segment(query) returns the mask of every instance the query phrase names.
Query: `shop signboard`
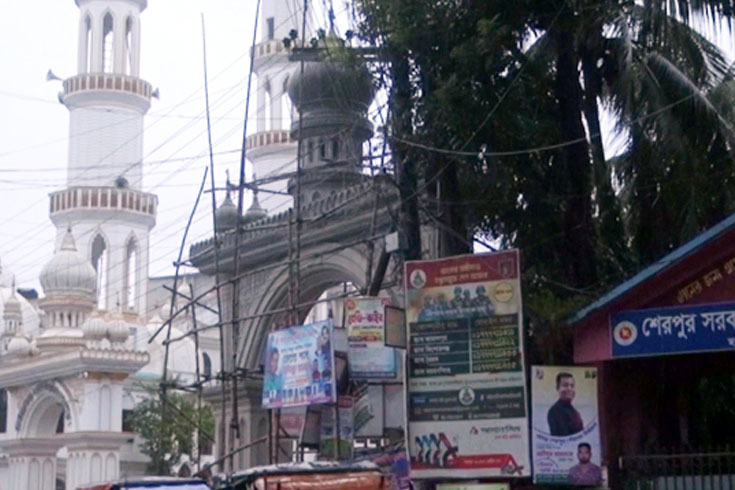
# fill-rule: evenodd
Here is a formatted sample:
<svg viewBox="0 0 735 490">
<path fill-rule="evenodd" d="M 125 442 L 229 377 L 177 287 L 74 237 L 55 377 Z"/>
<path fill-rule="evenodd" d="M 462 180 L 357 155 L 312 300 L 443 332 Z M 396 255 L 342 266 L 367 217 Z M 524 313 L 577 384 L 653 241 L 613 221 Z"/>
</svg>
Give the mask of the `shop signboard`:
<svg viewBox="0 0 735 490">
<path fill-rule="evenodd" d="M 405 266 L 409 363 L 407 373 L 409 450 L 411 459 L 411 477 L 416 478 L 454 478 L 521 477 L 530 476 L 527 398 L 524 365 L 521 298 L 518 250 L 486 254 L 459 256 L 440 260 L 407 262 Z"/>
<path fill-rule="evenodd" d="M 624 311 L 611 315 L 612 357 L 650 356 L 663 354 L 728 350 L 735 350 L 735 302 Z"/>
<path fill-rule="evenodd" d="M 330 320 L 301 326 L 296 326 L 272 332 L 268 335 L 265 356 L 265 370 L 262 397 L 262 408 L 280 408 L 325 403 L 332 403 L 336 401 L 334 353 L 332 346 L 332 325 Z"/>
<path fill-rule="evenodd" d="M 602 475 L 600 466 L 601 456 L 597 393 L 597 369 L 592 367 L 534 366 L 531 371 L 533 470 L 534 482 L 541 484 L 556 484 L 568 486 L 592 486 L 601 484 Z"/>
<path fill-rule="evenodd" d="M 395 379 L 397 374 L 396 354 L 393 348 L 385 346 L 385 324 L 384 315 L 385 299 L 374 297 L 359 297 L 357 298 L 348 298 L 344 300 L 348 346 L 348 355 L 350 378 L 354 380 L 361 379 Z"/>
</svg>

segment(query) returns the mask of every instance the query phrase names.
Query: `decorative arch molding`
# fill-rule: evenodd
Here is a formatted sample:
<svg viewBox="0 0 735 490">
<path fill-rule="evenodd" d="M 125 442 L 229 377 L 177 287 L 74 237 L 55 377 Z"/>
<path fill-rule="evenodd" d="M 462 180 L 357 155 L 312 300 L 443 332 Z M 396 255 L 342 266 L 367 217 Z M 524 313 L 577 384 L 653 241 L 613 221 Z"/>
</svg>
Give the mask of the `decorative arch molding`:
<svg viewBox="0 0 735 490">
<path fill-rule="evenodd" d="M 60 381 L 45 381 L 35 385 L 23 401 L 17 415 L 15 426 L 15 431 L 19 434 L 21 438 L 35 437 L 33 429 L 29 424 L 41 417 L 54 403 L 61 405 L 63 411 L 65 424 L 72 424 L 76 419 L 76 415 L 68 401 L 72 398 L 67 387 Z"/>
<path fill-rule="evenodd" d="M 139 274 L 141 256 L 141 248 L 140 241 L 136 235 L 132 230 L 124 242 L 123 252 L 124 256 L 123 261 L 122 289 L 123 293 L 123 302 L 122 306 L 124 311 L 137 311 L 139 303 L 138 297 L 141 293 L 138 289 L 140 281 Z"/>
<path fill-rule="evenodd" d="M 366 255 L 356 247 L 342 250 L 330 257 L 328 263 L 317 260 L 306 261 L 301 271 L 301 302 L 309 302 L 317 299 L 324 290 L 344 282 L 351 282 L 358 287 L 364 287 L 365 271 L 368 261 Z M 250 328 L 244 329 L 249 334 L 243 339 L 238 358 L 238 364 L 246 363 L 247 368 L 257 368 L 264 343 L 274 321 L 279 317 L 275 315 L 267 315 L 251 321 Z M 288 306 L 288 271 L 286 267 L 272 273 L 264 283 L 268 285 L 264 291 L 258 293 L 253 308 L 247 314 L 252 315 Z M 306 317 L 307 311 L 301 313 L 300 322 Z M 326 249 L 335 244 L 322 244 Z"/>
</svg>

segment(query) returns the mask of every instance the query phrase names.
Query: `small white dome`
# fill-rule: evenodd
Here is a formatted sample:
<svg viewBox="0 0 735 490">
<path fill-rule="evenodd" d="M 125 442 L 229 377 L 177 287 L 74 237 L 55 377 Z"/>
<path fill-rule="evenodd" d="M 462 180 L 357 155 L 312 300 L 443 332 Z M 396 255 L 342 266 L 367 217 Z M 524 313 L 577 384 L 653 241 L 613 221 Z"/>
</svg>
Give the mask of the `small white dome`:
<svg viewBox="0 0 735 490">
<path fill-rule="evenodd" d="M 83 333 L 84 338 L 92 340 L 100 340 L 104 338 L 106 334 L 107 330 L 107 326 L 103 319 L 99 317 L 95 316 L 91 316 L 84 322 L 81 328 Z"/>
<path fill-rule="evenodd" d="M 60 249 L 44 267 L 40 275 L 40 281 L 46 295 L 57 293 L 74 293 L 94 297 L 96 286 L 96 273 L 91 263 L 87 260 L 77 251 L 71 231 L 68 230 L 64 238 Z"/>
<path fill-rule="evenodd" d="M 13 290 L 10 295 L 6 300 L 4 304 L 4 308 L 3 315 L 6 320 L 13 320 L 20 321 L 22 318 L 21 305 Z"/>
<path fill-rule="evenodd" d="M 130 333 L 130 325 L 121 318 L 116 318 L 107 323 L 107 336 L 111 343 L 121 343 L 126 341 Z"/>
<path fill-rule="evenodd" d="M 9 354 L 17 356 L 25 356 L 30 354 L 32 349 L 30 342 L 24 337 L 19 335 L 17 335 L 10 340 L 7 349 Z"/>
<path fill-rule="evenodd" d="M 237 206 L 231 201 L 229 187 L 225 199 L 215 212 L 217 223 L 217 232 L 221 232 L 233 229 L 237 226 L 238 218 Z"/>
</svg>

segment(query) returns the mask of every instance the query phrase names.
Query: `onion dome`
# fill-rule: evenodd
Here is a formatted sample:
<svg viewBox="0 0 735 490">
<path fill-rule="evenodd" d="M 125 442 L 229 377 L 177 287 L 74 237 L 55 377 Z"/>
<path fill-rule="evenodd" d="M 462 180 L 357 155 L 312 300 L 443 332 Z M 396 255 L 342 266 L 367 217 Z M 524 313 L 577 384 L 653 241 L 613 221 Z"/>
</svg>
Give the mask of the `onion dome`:
<svg viewBox="0 0 735 490">
<path fill-rule="evenodd" d="M 267 211 L 260 206 L 258 198 L 258 192 L 257 183 L 253 182 L 252 188 L 253 192 L 253 199 L 250 207 L 245 214 L 243 218 L 244 224 L 252 223 L 264 218 L 267 216 Z M 255 175 L 253 175 L 254 182 L 256 181 Z"/>
<path fill-rule="evenodd" d="M 237 226 L 238 216 L 237 207 L 232 201 L 230 193 L 230 183 L 228 178 L 227 185 L 227 190 L 225 199 L 215 212 L 216 220 L 216 232 L 222 232 L 233 229 Z"/>
<path fill-rule="evenodd" d="M 364 65 L 354 64 L 345 59 L 341 60 L 334 58 L 332 59 L 304 63 L 303 75 L 299 66 L 294 70 L 289 78 L 287 89 L 290 98 L 297 107 L 304 111 L 308 111 L 311 107 L 333 107 L 342 110 L 351 110 L 366 111 L 373 99 L 374 91 L 371 75 Z"/>
<path fill-rule="evenodd" d="M 130 332 L 130 325 L 121 318 L 113 318 L 107 325 L 107 337 L 111 343 L 122 343 L 126 341 L 129 336 Z"/>
<path fill-rule="evenodd" d="M 96 273 L 91 263 L 77 251 L 71 231 L 69 229 L 63 239 L 61 247 L 50 261 L 44 266 L 40 275 L 40 282 L 47 296 L 55 294 L 76 294 L 94 297 L 96 286 Z"/>
<path fill-rule="evenodd" d="M 90 316 L 83 324 L 81 328 L 85 339 L 96 341 L 102 340 L 106 336 L 107 330 L 107 326 L 104 320 L 97 316 Z"/>
<path fill-rule="evenodd" d="M 17 335 L 11 339 L 7 347 L 8 353 L 15 356 L 26 356 L 30 354 L 32 350 L 31 343 L 23 336 L 19 334 L 15 334 Z"/>
</svg>

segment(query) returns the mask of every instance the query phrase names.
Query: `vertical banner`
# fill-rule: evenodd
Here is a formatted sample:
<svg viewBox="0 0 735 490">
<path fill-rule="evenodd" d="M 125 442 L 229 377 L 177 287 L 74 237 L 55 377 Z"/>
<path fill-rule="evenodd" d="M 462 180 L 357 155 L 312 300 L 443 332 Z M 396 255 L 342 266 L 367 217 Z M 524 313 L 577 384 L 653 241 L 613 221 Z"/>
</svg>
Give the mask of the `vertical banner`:
<svg viewBox="0 0 735 490">
<path fill-rule="evenodd" d="M 364 379 L 395 379 L 397 374 L 395 350 L 385 345 L 384 299 L 375 297 L 345 298 L 346 325 L 348 340 L 348 352 L 350 376 L 351 380 Z"/>
<path fill-rule="evenodd" d="M 262 403 L 263 408 L 279 408 L 324 403 L 333 403 L 336 399 L 334 353 L 332 343 L 332 325 L 330 320 L 301 326 L 296 326 L 272 332 L 268 336 L 266 347 Z"/>
<path fill-rule="evenodd" d="M 336 406 L 322 406 L 321 427 L 320 454 L 323 458 L 332 459 L 338 459 L 342 460 L 351 459 L 353 455 L 354 439 L 354 402 L 352 397 L 348 396 L 339 396 Z M 338 456 L 335 456 L 335 442 L 339 447 Z M 339 427 L 335 427 L 335 421 L 338 420 Z M 339 435 L 335 438 L 335 430 Z"/>
<path fill-rule="evenodd" d="M 519 252 L 514 250 L 488 254 L 459 256 L 440 260 L 407 262 L 405 266 L 409 359 L 407 388 L 408 394 L 408 435 L 412 478 L 524 477 L 530 475 L 528 424 L 524 367 Z"/>
<path fill-rule="evenodd" d="M 531 384 L 532 392 L 532 419 L 534 482 L 550 484 L 591 486 L 600 484 L 602 477 L 600 465 L 601 457 L 598 415 L 597 388 L 597 368 L 584 367 L 533 366 Z"/>
</svg>

